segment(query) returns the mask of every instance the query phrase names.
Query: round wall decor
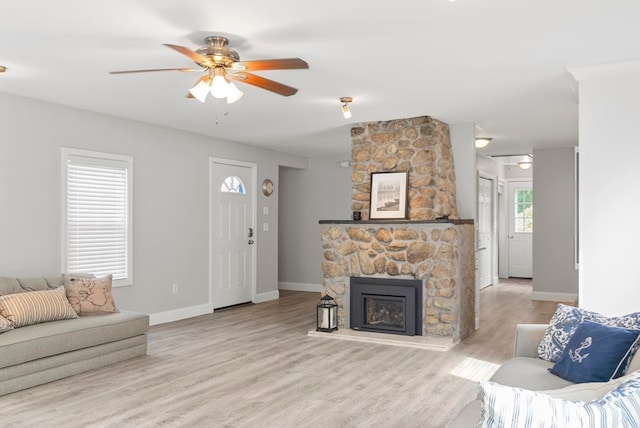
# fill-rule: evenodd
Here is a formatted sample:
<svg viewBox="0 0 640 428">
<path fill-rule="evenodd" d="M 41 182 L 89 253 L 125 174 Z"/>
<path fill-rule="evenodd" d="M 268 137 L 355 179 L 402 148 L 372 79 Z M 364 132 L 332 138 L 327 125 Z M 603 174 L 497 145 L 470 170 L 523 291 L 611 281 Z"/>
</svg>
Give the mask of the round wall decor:
<svg viewBox="0 0 640 428">
<path fill-rule="evenodd" d="M 265 196 L 269 196 L 273 193 L 274 189 L 274 185 L 272 181 L 269 179 L 265 179 L 262 184 L 262 189 L 263 193 Z"/>
</svg>

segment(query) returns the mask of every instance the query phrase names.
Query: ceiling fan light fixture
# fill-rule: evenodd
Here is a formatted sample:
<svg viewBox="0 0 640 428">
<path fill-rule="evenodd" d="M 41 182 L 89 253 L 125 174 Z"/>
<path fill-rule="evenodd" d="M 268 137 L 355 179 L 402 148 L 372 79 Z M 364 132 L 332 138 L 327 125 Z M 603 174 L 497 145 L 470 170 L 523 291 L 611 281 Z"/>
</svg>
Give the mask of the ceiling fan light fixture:
<svg viewBox="0 0 640 428">
<path fill-rule="evenodd" d="M 207 94 L 209 93 L 211 88 L 208 82 L 208 79 L 202 79 L 193 87 L 189 91 L 196 99 L 202 103 L 204 103 L 206 99 Z"/>
<path fill-rule="evenodd" d="M 227 97 L 229 83 L 224 75 L 224 69 L 217 67 L 214 70 L 214 76 L 211 84 L 211 88 L 210 92 L 214 97 L 219 99 Z"/>
<path fill-rule="evenodd" d="M 493 138 L 487 137 L 476 137 L 475 140 L 475 147 L 478 148 L 484 148 L 488 146 L 491 143 L 492 139 Z"/>
<path fill-rule="evenodd" d="M 239 90 L 233 82 L 229 82 L 227 88 L 227 103 L 229 104 L 233 103 L 237 101 L 243 96 L 243 92 Z"/>
<path fill-rule="evenodd" d="M 339 99 L 342 104 L 341 110 L 345 119 L 347 119 L 351 118 L 351 112 L 349 108 L 349 104 L 353 101 L 353 97 L 342 97 Z"/>
</svg>

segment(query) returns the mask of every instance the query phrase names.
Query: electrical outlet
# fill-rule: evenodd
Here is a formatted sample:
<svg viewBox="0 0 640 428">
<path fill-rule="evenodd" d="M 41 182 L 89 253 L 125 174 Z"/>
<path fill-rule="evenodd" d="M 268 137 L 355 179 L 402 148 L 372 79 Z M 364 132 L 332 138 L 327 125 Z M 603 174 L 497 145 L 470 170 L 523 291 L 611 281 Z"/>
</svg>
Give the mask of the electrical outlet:
<svg viewBox="0 0 640 428">
<path fill-rule="evenodd" d="M 178 284 L 176 283 L 172 285 L 172 290 L 173 294 L 178 294 Z"/>
</svg>

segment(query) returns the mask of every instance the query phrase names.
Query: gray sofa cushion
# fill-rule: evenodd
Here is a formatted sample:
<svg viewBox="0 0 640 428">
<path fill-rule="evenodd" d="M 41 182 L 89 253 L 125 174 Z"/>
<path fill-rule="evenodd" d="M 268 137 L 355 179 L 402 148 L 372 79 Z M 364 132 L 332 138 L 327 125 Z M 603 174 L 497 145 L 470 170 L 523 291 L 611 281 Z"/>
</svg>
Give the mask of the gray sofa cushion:
<svg viewBox="0 0 640 428">
<path fill-rule="evenodd" d="M 460 413 L 456 417 L 456 418 L 447 425 L 447 428 L 471 428 L 476 427 L 481 416 L 482 406 L 482 401 L 478 399 L 473 401 L 466 405 Z"/>
<path fill-rule="evenodd" d="M 35 291 L 51 289 L 55 289 L 64 284 L 62 276 L 57 276 L 26 278 L 22 278 L 0 277 L 0 295 L 10 294 L 29 291 Z"/>
<path fill-rule="evenodd" d="M 515 357 L 502 364 L 495 374 L 491 377 L 491 381 L 499 384 L 531 390 L 545 390 L 562 388 L 574 384 L 573 382 L 564 379 L 549 372 L 547 369 L 553 366 L 553 363 L 536 358 L 522 357 Z"/>
<path fill-rule="evenodd" d="M 70 376 L 99 368 L 108 365 L 146 354 L 147 346 L 146 335 L 140 335 L 131 338 L 73 351 L 10 367 L 0 369 L 0 396 Z M 79 380 L 86 384 L 88 379 Z M 87 388 L 91 389 L 92 385 L 88 383 Z"/>
<path fill-rule="evenodd" d="M 149 321 L 149 315 L 125 311 L 118 313 L 90 316 L 83 316 L 75 319 L 55 321 L 22 327 L 0 334 L 0 368 L 79 349 L 119 340 L 143 334 L 148 331 Z"/>
</svg>

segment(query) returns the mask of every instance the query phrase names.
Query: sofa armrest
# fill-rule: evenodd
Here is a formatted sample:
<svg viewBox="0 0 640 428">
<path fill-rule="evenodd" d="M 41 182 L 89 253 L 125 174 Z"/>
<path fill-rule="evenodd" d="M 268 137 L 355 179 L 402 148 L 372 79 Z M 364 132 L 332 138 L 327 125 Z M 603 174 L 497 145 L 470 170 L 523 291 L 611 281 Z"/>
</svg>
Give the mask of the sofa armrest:
<svg viewBox="0 0 640 428">
<path fill-rule="evenodd" d="M 515 357 L 529 357 L 538 358 L 538 346 L 548 326 L 547 324 L 517 324 L 516 329 L 515 348 L 514 353 Z"/>
</svg>

